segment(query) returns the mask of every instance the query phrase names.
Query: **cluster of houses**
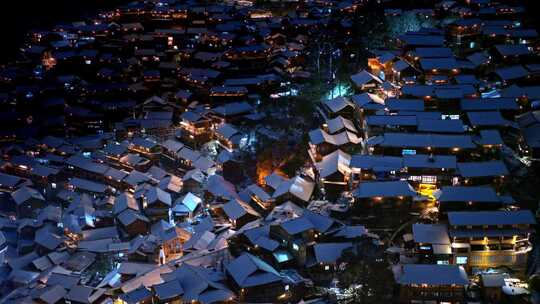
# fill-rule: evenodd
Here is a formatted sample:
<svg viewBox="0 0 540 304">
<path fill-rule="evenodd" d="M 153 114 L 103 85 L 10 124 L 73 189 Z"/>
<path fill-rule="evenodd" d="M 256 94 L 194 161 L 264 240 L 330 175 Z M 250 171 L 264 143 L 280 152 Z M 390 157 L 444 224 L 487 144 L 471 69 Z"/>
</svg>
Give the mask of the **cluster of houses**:
<svg viewBox="0 0 540 304">
<path fill-rule="evenodd" d="M 8 64 L 0 73 L 2 88 L 0 98 L 1 104 L 14 105 L 2 109 L 2 141 L 7 142 L 48 135 L 77 136 L 110 131 L 127 136 L 134 132 L 142 132 L 161 138 L 176 136 L 195 145 L 201 145 L 211 139 L 219 140 L 226 148 L 231 149 L 241 144 L 242 134 L 231 123 L 254 123 L 265 117 L 256 107 L 262 99 L 290 94 L 286 85 L 290 80 L 305 79 L 310 75 L 302 65 L 305 61 L 304 51 L 311 32 L 324 23 L 315 16 L 294 11 L 284 17 L 272 15 L 270 10 L 248 6 L 250 1 L 207 5 L 192 1 L 157 1 L 135 2 L 84 21 L 57 25 L 51 30 L 33 31 L 16 63 Z M 321 11 L 328 3 L 314 4 L 313 12 Z"/>
<path fill-rule="evenodd" d="M 454 20 L 441 27 L 408 31 L 399 37 L 396 48 L 373 51 L 366 68 L 349 77 L 356 94 L 322 101 L 318 108 L 321 127 L 308 131 L 308 166 L 291 177 L 276 171 L 255 182 L 246 181 L 240 154 L 249 144 L 249 129 L 268 117 L 262 106 L 291 95 L 290 84 L 311 78 L 305 65 L 310 41 L 321 30 L 350 34 L 350 20 L 362 3 L 343 1 L 316 1 L 278 14 L 249 0 L 205 4 L 195 1 L 155 0 L 134 2 L 85 21 L 56 25 L 51 31 L 33 31 L 18 60 L 0 70 L 1 132 L 0 189 L 0 290 L 1 303 L 292 303 L 311 300 L 313 286 L 327 286 L 354 261 L 399 260 L 392 265 L 399 303 L 462 303 L 471 297 L 472 274 L 480 273 L 483 300 L 499 301 L 504 294 L 521 295 L 522 284 L 504 272 L 482 270 L 505 268 L 524 271 L 537 218 L 510 195 L 506 182 L 519 167 L 508 159 L 515 156 L 533 161 L 540 156 L 540 86 L 535 86 L 540 68 L 538 32 L 521 23 L 524 8 L 512 2 L 507 4 L 487 0 L 443 1 L 428 9 L 414 10 L 417 15 Z M 388 220 L 403 219 L 416 215 L 392 240 L 371 232 L 393 229 Z M 396 17 L 404 11 L 388 8 L 384 14 Z"/>
<path fill-rule="evenodd" d="M 365 69 L 349 77 L 357 94 L 323 101 L 319 109 L 324 119 L 320 127 L 309 132 L 309 151 L 317 185 L 333 200 L 348 192 L 353 201 L 350 207 L 355 213 L 373 215 L 382 229 L 386 223 L 380 219 L 415 212 L 421 215 L 422 221 L 412 225 L 410 232 L 403 235 L 403 241 L 390 251 L 400 253 L 401 258 L 394 270 L 396 282 L 400 287 L 399 300 L 404 303 L 462 303 L 471 295 L 465 292 L 471 284 L 468 275 L 479 273 L 485 280 L 483 296 L 486 301 L 500 301 L 503 292 L 512 296 L 525 293 L 504 271 L 490 273 L 482 271 L 506 267 L 518 272 L 524 272 L 532 246 L 529 239 L 536 223 L 535 216 L 512 198 L 504 184 L 518 168 L 510 159 L 508 150 L 522 159 L 538 160 L 538 116 L 540 109 L 536 93 L 539 89 L 536 67 L 540 62 L 538 31 L 519 22 L 526 9 L 514 3 L 503 4 L 492 1 L 442 1 L 434 8 L 416 13 L 439 18 L 455 17 L 454 21 L 441 28 L 423 28 L 400 35 L 395 49 L 375 50 Z M 387 14 L 395 16 L 401 14 L 402 10 L 386 10 Z M 434 211 L 436 216 L 426 219 L 425 215 Z"/>
<path fill-rule="evenodd" d="M 208 5 L 193 1 L 136 1 L 85 21 L 56 25 L 52 30 L 32 31 L 17 61 L 0 69 L 0 82 L 2 159 L 0 163 L 0 292 L 3 303 L 185 303 L 289 302 L 302 300 L 313 283 L 307 274 L 312 273 L 315 281 L 328 281 L 344 251 L 358 256 L 369 247 L 381 254 L 382 248 L 377 236 L 368 232 L 364 226 L 348 224 L 320 211 L 311 202 L 317 192 L 314 180 L 308 176 L 285 177 L 275 173 L 266 177 L 263 184 L 246 184 L 238 154 L 247 143 L 246 129 L 267 117 L 259 105 L 291 94 L 287 84 L 309 78 L 310 74 L 304 68 L 306 48 L 312 34 L 327 23 L 334 2 L 312 3 L 308 9 L 293 10 L 286 16 L 274 16 L 271 10 L 252 6 L 251 0 Z M 342 2 L 337 10 L 351 13 L 358 7 L 355 2 Z"/>
</svg>

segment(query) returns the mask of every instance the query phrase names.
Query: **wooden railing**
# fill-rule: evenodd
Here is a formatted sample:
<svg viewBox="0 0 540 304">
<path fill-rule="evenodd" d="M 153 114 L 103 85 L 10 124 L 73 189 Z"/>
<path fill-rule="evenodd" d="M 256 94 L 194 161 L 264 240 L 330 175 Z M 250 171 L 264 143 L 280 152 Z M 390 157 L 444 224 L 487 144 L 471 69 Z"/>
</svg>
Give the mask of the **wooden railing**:
<svg viewBox="0 0 540 304">
<path fill-rule="evenodd" d="M 530 250 L 530 248 L 528 247 L 521 250 L 504 250 L 482 251 L 473 251 L 467 254 L 458 254 L 455 256 L 468 256 L 468 265 L 472 267 L 491 267 L 504 266 L 525 265 L 527 261 L 527 257 Z"/>
</svg>

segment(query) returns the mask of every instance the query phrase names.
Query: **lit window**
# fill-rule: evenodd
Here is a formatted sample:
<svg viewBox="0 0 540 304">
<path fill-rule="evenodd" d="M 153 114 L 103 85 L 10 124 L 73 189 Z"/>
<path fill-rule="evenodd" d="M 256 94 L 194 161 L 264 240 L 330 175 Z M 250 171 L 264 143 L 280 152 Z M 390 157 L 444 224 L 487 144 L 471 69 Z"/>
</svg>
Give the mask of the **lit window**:
<svg viewBox="0 0 540 304">
<path fill-rule="evenodd" d="M 422 177 L 420 176 L 416 176 L 412 175 L 414 176 L 409 176 L 408 180 L 418 182 L 422 181 Z"/>
<path fill-rule="evenodd" d="M 456 264 L 467 264 L 467 257 L 463 256 L 458 256 L 456 259 Z"/>
<path fill-rule="evenodd" d="M 436 184 L 437 180 L 437 177 L 435 176 L 422 176 L 422 183 L 429 184 Z"/>
<path fill-rule="evenodd" d="M 416 155 L 416 150 L 408 149 L 403 149 L 402 151 L 402 155 Z"/>
</svg>

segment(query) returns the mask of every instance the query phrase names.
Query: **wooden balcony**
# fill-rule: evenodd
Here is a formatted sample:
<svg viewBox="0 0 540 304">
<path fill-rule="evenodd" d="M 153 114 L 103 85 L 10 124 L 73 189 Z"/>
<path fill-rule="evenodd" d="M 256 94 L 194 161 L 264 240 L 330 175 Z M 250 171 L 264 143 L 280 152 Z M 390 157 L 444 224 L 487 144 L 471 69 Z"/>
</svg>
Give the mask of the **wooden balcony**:
<svg viewBox="0 0 540 304">
<path fill-rule="evenodd" d="M 476 251 L 472 251 L 468 253 L 460 253 L 456 254 L 456 261 L 458 257 L 467 257 L 468 267 L 477 267 L 486 268 L 504 266 L 522 266 L 526 265 L 528 254 L 531 250 L 533 246 L 527 246 L 514 250 L 494 250 Z"/>
</svg>

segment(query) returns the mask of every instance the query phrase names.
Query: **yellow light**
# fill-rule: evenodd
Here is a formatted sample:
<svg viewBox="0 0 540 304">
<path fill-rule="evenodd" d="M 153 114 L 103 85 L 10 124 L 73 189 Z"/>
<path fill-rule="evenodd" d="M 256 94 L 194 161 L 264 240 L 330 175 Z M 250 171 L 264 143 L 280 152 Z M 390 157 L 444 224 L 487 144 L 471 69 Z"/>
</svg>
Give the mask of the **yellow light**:
<svg viewBox="0 0 540 304">
<path fill-rule="evenodd" d="M 418 192 L 423 196 L 427 197 L 431 200 L 435 200 L 435 198 L 433 194 L 433 192 L 437 190 L 436 185 L 432 184 L 427 184 L 421 183 L 419 186 L 419 190 Z"/>
<path fill-rule="evenodd" d="M 288 294 L 287 296 L 287 293 L 284 293 L 279 296 L 278 297 L 279 300 L 283 300 L 283 299 L 287 298 Z"/>
</svg>

